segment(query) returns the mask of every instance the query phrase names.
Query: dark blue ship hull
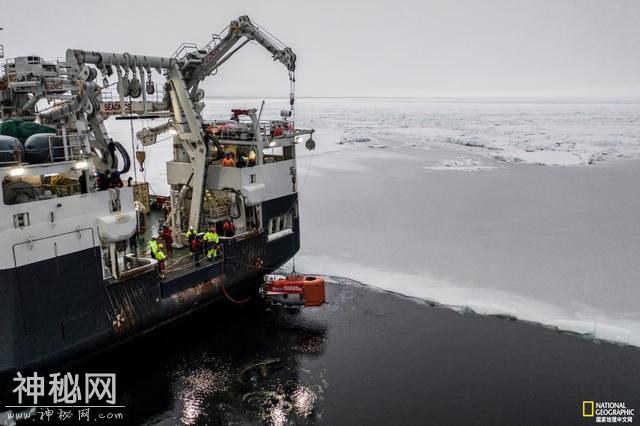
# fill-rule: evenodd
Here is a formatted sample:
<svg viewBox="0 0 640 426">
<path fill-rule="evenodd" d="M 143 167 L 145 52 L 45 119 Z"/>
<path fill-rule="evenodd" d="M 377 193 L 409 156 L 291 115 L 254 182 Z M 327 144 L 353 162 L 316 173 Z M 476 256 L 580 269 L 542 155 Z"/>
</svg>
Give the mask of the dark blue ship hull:
<svg viewBox="0 0 640 426">
<path fill-rule="evenodd" d="M 294 216 L 293 233 L 269 242 L 266 233 L 257 233 L 241 238 L 224 241 L 223 260 L 213 263 L 204 262 L 201 266 L 176 274 L 170 274 L 162 281 L 155 269 L 120 282 L 103 280 L 100 248 L 94 248 L 8 270 L 0 270 L 0 375 L 18 370 L 35 368 L 41 365 L 73 361 L 116 345 L 224 298 L 224 291 L 233 293 L 256 291 L 264 275 L 282 266 L 300 249 L 299 218 Z M 290 210 L 297 199 L 297 193 L 293 195 L 263 203 L 263 223 Z"/>
</svg>

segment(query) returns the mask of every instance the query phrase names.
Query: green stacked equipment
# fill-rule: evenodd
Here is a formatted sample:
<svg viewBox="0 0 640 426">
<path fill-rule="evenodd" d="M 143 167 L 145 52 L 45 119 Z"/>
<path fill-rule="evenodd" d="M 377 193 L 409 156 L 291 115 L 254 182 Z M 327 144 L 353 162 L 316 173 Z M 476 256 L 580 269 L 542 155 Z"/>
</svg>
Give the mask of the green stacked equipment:
<svg viewBox="0 0 640 426">
<path fill-rule="evenodd" d="M 56 133 L 56 129 L 41 125 L 35 122 L 16 119 L 10 119 L 0 123 L 0 135 L 10 136 L 16 138 L 24 143 L 31 135 L 43 133 Z"/>
</svg>

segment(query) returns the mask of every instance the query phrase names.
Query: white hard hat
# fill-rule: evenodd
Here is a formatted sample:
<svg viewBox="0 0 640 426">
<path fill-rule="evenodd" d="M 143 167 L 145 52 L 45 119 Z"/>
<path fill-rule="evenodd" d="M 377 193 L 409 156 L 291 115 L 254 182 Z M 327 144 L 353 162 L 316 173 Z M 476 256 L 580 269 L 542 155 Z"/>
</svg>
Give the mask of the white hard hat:
<svg viewBox="0 0 640 426">
<path fill-rule="evenodd" d="M 158 235 L 157 234 L 153 234 L 152 237 L 152 239 L 157 239 L 158 237 Z"/>
</svg>

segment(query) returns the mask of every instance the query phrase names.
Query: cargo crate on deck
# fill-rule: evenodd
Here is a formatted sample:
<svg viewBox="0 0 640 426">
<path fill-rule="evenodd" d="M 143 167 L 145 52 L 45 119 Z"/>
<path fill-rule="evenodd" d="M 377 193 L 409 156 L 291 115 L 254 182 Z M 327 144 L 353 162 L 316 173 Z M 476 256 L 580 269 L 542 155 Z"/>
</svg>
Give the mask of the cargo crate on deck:
<svg viewBox="0 0 640 426">
<path fill-rule="evenodd" d="M 149 184 L 145 182 L 137 182 L 132 184 L 133 192 L 134 196 L 134 200 L 140 202 L 144 206 L 145 210 L 145 214 L 149 214 L 150 210 Z"/>
</svg>

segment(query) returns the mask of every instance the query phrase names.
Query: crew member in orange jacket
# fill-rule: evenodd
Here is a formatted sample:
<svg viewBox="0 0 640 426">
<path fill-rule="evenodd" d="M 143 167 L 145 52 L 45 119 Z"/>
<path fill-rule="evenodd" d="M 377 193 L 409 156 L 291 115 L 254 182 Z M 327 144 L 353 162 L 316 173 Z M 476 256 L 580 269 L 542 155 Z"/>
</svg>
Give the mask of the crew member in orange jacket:
<svg viewBox="0 0 640 426">
<path fill-rule="evenodd" d="M 222 161 L 222 166 L 227 167 L 235 167 L 235 160 L 231 157 L 231 153 L 227 152 L 225 153 L 225 157 Z"/>
</svg>

